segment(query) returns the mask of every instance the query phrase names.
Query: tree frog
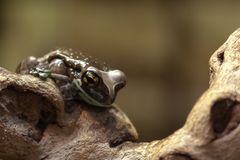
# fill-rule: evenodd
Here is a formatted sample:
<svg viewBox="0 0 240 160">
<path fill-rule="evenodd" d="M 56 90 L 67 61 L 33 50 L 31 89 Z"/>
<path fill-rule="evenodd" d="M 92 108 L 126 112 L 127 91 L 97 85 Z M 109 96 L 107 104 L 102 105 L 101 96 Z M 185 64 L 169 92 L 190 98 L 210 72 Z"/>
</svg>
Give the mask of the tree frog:
<svg viewBox="0 0 240 160">
<path fill-rule="evenodd" d="M 54 51 L 53 51 L 40 58 L 30 57 L 22 61 L 18 66 L 16 72 L 22 74 L 30 74 L 39 77 L 44 80 L 48 78 L 52 78 L 62 92 L 63 96 L 66 101 L 71 100 L 81 100 L 91 105 L 103 107 L 109 107 L 114 101 L 116 97 L 118 91 L 126 85 L 126 76 L 122 71 L 118 70 L 113 70 L 109 68 L 106 64 L 94 59 L 86 56 L 81 53 L 70 50 L 59 49 Z"/>
</svg>

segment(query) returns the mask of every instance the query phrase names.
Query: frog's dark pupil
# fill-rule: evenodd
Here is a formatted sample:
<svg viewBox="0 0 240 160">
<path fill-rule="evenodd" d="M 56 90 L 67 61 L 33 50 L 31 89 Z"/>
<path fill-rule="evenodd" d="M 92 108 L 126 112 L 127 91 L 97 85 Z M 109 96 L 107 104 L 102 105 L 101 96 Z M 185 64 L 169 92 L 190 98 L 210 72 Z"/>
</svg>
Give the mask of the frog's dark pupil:
<svg viewBox="0 0 240 160">
<path fill-rule="evenodd" d="M 98 80 L 98 76 L 94 73 L 95 72 L 89 71 L 85 73 L 83 77 L 83 82 L 87 83 L 88 85 L 93 86 L 97 84 L 99 79 Z"/>
<path fill-rule="evenodd" d="M 94 82 L 94 80 L 92 78 L 88 77 L 87 78 L 87 82 L 91 84 L 95 83 Z"/>
</svg>

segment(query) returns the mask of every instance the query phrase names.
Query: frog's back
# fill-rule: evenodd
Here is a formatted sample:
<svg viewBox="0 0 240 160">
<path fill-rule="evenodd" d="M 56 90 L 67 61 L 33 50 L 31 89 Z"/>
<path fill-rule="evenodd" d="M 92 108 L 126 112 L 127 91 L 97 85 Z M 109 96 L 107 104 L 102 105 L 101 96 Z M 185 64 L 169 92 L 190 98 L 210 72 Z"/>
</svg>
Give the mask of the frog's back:
<svg viewBox="0 0 240 160">
<path fill-rule="evenodd" d="M 106 71 L 110 70 L 110 68 L 106 63 L 94 58 L 91 56 L 86 55 L 81 52 L 77 52 L 72 50 L 73 49 L 57 49 L 57 50 L 50 52 L 40 59 L 40 61 L 50 61 L 57 58 L 63 59 L 67 66 L 74 68 L 79 69 L 89 66 L 92 66 L 104 71 Z"/>
</svg>

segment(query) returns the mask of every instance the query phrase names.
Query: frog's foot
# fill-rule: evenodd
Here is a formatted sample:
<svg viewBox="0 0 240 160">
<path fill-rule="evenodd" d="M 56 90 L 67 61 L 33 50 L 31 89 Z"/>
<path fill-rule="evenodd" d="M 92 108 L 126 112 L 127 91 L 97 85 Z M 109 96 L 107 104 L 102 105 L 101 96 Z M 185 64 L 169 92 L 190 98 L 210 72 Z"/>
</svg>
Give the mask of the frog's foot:
<svg viewBox="0 0 240 160">
<path fill-rule="evenodd" d="M 62 94 L 65 104 L 65 112 L 70 113 L 72 113 L 77 107 L 77 106 L 74 101 L 75 100 L 74 97 L 76 95 L 75 90 L 73 87 L 74 86 L 70 83 L 68 83 L 66 84 L 59 87 L 59 88 Z"/>
<path fill-rule="evenodd" d="M 67 113 L 71 113 L 75 111 L 75 109 L 79 106 L 75 104 L 77 103 L 73 100 L 65 100 L 65 104 L 64 111 Z"/>
<path fill-rule="evenodd" d="M 32 75 L 33 75 L 42 79 L 43 80 L 45 80 L 51 76 L 51 71 L 49 69 L 45 69 L 39 68 L 36 67 L 36 68 L 31 69 L 29 73 Z"/>
</svg>

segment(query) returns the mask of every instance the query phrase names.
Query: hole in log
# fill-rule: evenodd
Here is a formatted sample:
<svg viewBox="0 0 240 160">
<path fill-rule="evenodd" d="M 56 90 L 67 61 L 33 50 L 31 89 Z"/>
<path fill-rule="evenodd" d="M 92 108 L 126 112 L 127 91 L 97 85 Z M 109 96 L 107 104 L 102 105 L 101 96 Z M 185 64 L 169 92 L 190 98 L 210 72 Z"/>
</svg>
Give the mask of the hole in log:
<svg viewBox="0 0 240 160">
<path fill-rule="evenodd" d="M 217 57 L 221 65 L 224 61 L 224 52 L 222 52 L 218 54 Z"/>
<path fill-rule="evenodd" d="M 176 153 L 168 155 L 165 157 L 160 157 L 159 160 L 194 160 L 190 155 L 182 153 Z"/>
<path fill-rule="evenodd" d="M 38 132 L 34 132 L 33 131 L 32 136 L 38 143 L 41 140 L 43 132 L 44 132 L 48 125 L 48 124 L 53 123 L 55 122 L 56 116 L 56 115 L 49 112 L 41 111 L 40 116 L 40 118 L 37 124 L 36 125 L 36 129 L 40 131 Z"/>
<path fill-rule="evenodd" d="M 214 133 L 216 133 L 218 135 L 224 132 L 224 131 L 227 127 L 231 120 L 233 116 L 233 113 L 234 105 L 235 107 L 238 102 L 230 99 L 223 99 L 216 102 L 215 103 L 212 107 L 211 110 L 211 122 Z"/>
<path fill-rule="evenodd" d="M 48 124 L 53 123 L 54 123 L 55 119 L 56 119 L 55 115 L 52 114 L 52 113 L 41 111 L 41 115 L 40 113 L 41 116 L 37 124 L 36 123 L 36 128 L 43 132 L 46 128 Z"/>
</svg>

